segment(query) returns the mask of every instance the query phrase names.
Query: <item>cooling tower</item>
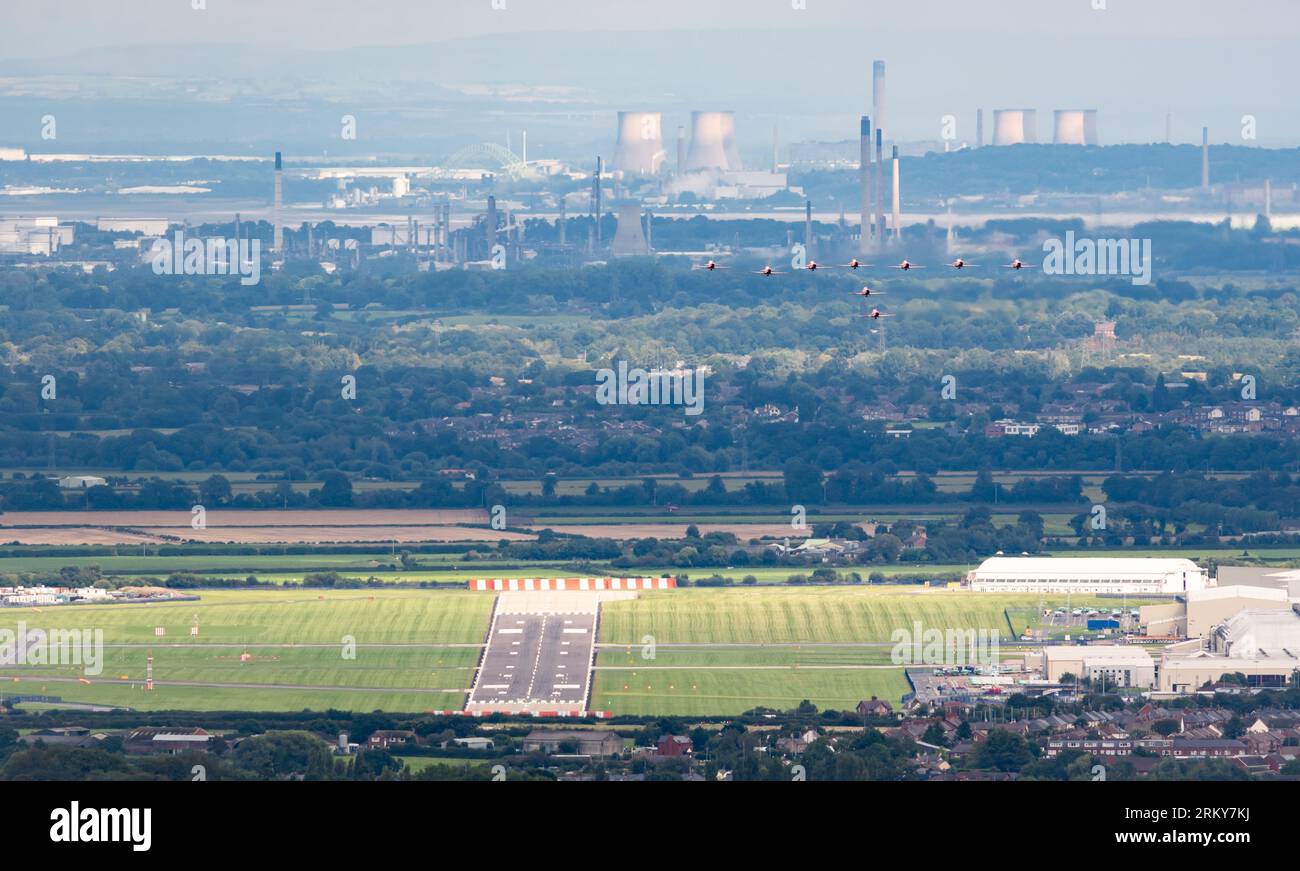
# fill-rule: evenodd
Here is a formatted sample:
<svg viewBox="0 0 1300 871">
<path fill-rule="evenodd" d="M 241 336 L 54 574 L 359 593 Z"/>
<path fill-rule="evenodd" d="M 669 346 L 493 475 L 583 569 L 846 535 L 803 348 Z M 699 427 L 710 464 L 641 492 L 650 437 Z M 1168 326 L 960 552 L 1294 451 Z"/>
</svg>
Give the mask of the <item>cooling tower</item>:
<svg viewBox="0 0 1300 871">
<path fill-rule="evenodd" d="M 1084 115 L 1084 128 L 1085 144 L 1095 146 L 1099 145 L 1099 141 L 1097 127 L 1097 110 L 1085 110 Z"/>
<path fill-rule="evenodd" d="M 662 140 L 661 115 L 657 112 L 619 112 L 616 151 L 611 168 L 628 173 L 654 175 L 667 157 Z"/>
<path fill-rule="evenodd" d="M 646 255 L 651 252 L 643 231 L 640 206 L 633 204 L 620 206 L 618 210 L 618 222 L 611 249 L 614 256 L 629 256 Z"/>
<path fill-rule="evenodd" d="M 738 149 L 736 139 L 734 113 L 728 112 L 723 114 L 722 123 L 724 135 L 723 144 L 728 163 L 727 169 L 731 171 L 743 171 L 743 164 Z"/>
<path fill-rule="evenodd" d="M 1097 145 L 1096 110 L 1054 110 L 1053 144 Z"/>
<path fill-rule="evenodd" d="M 697 111 L 692 113 L 692 125 L 691 141 L 686 163 L 686 171 L 694 171 L 708 169 L 737 170 L 741 167 L 735 141 L 734 113 L 717 111 Z"/>
<path fill-rule="evenodd" d="M 999 109 L 994 111 L 994 124 L 993 145 L 997 146 L 1036 142 L 1036 109 Z"/>
</svg>

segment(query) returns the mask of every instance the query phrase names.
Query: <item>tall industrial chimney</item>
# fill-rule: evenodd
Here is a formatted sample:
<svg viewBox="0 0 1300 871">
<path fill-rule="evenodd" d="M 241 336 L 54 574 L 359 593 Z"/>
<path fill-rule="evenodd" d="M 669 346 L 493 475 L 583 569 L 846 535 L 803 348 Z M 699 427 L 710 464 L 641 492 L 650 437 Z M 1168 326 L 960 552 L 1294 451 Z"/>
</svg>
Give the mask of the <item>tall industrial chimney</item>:
<svg viewBox="0 0 1300 871">
<path fill-rule="evenodd" d="M 565 197 L 561 195 L 560 200 L 560 211 L 558 225 L 559 246 L 562 250 L 565 246 L 566 242 L 567 208 L 567 201 Z"/>
<path fill-rule="evenodd" d="M 895 144 L 892 149 L 892 220 L 891 225 L 895 241 L 901 239 L 900 206 L 900 169 L 898 148 Z"/>
<path fill-rule="evenodd" d="M 804 237 L 805 257 L 811 260 L 813 250 L 812 209 L 811 200 L 807 198 L 805 206 L 805 220 Z"/>
<path fill-rule="evenodd" d="M 1202 154 L 1201 185 L 1202 191 L 1208 193 L 1210 189 L 1209 162 L 1208 127 L 1202 127 Z"/>
<path fill-rule="evenodd" d="M 976 123 L 976 139 L 975 148 L 981 148 L 984 146 L 983 113 L 982 108 L 977 108 Z"/>
<path fill-rule="evenodd" d="M 875 130 L 876 138 L 876 153 L 875 157 L 876 169 L 876 219 L 875 224 L 877 249 L 883 249 L 884 241 L 884 223 L 883 200 L 884 181 L 883 170 L 883 135 L 881 127 L 878 122 Z"/>
<path fill-rule="evenodd" d="M 450 201 L 442 203 L 442 218 L 443 228 L 442 232 L 443 242 L 447 249 L 446 253 L 448 259 L 454 259 L 454 255 L 451 249 L 452 241 L 450 223 L 450 212 L 451 206 Z"/>
<path fill-rule="evenodd" d="M 684 126 L 678 126 L 677 131 L 676 158 L 676 170 L 678 175 L 684 174 L 686 162 L 686 135 Z"/>
<path fill-rule="evenodd" d="M 779 136 L 778 126 L 774 124 L 773 129 L 771 171 L 774 175 L 778 172 L 779 164 L 778 156 Z"/>
<path fill-rule="evenodd" d="M 595 177 L 594 181 L 595 185 L 595 199 L 594 203 L 595 213 L 595 242 L 598 250 L 602 243 L 602 230 L 601 226 L 602 208 L 602 194 L 603 160 L 600 156 L 597 156 Z"/>
<path fill-rule="evenodd" d="M 877 59 L 872 66 L 872 96 L 873 102 L 872 115 L 875 124 L 876 140 L 875 175 L 876 199 L 876 219 L 874 224 L 877 248 L 883 248 L 884 236 L 883 189 L 884 185 L 883 164 L 883 131 L 887 128 L 885 84 L 885 62 Z"/>
<path fill-rule="evenodd" d="M 485 238 L 489 257 L 492 257 L 492 250 L 496 243 L 497 217 L 496 201 L 494 195 L 489 195 L 487 201 L 487 210 L 485 218 Z"/>
<path fill-rule="evenodd" d="M 871 207 L 870 167 L 871 153 L 871 117 L 863 115 L 860 121 L 860 253 L 866 255 L 869 249 L 871 234 L 871 221 L 870 217 Z"/>
<path fill-rule="evenodd" d="M 282 251 L 283 241 L 283 231 L 281 221 L 282 195 L 282 156 L 280 151 L 275 151 L 274 168 L 273 239 L 272 251 L 277 254 Z"/>
<path fill-rule="evenodd" d="M 874 117 L 876 129 L 881 131 L 887 127 L 885 111 L 885 65 L 883 61 L 878 60 L 873 62 L 873 107 L 872 116 Z"/>
</svg>

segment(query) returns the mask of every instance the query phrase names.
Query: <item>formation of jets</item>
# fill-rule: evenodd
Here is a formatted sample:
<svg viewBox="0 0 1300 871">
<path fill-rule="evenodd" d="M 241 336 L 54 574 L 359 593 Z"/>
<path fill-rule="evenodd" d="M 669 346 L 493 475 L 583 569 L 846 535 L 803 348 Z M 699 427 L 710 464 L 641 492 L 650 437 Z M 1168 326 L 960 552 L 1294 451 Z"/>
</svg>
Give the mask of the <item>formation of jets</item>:
<svg viewBox="0 0 1300 871">
<path fill-rule="evenodd" d="M 839 268 L 854 270 L 873 266 L 853 258 L 848 263 L 838 267 L 834 265 L 824 265 L 812 260 L 795 271 L 811 272 Z M 728 268 L 711 259 L 705 263 L 692 265 L 692 270 L 714 271 Z M 905 272 L 926 267 L 904 258 L 900 263 L 888 267 Z M 751 270 L 752 274 L 768 277 L 789 274 L 783 271 L 774 270 L 769 264 L 758 270 Z M 1009 264 L 1001 264 L 1002 268 L 1017 270 L 1034 268 L 1026 262 L 1014 257 Z M 959 257 L 944 265 L 957 270 L 978 265 Z M 882 292 L 865 285 L 859 290 L 852 294 L 865 298 L 882 295 Z M 877 320 L 890 316 L 873 307 L 869 313 L 859 316 Z"/>
<path fill-rule="evenodd" d="M 855 270 L 862 268 L 871 268 L 872 264 L 864 263 L 855 258 L 843 265 L 827 265 L 811 260 L 794 271 L 805 271 L 812 272 L 840 268 Z M 702 264 L 692 265 L 691 269 L 707 271 L 723 270 L 728 268 L 711 259 Z M 902 271 L 926 268 L 922 265 L 904 258 L 901 262 L 887 266 Z M 1001 267 L 1016 270 L 1034 268 L 1031 264 L 1014 257 L 1010 263 L 1001 265 Z M 959 270 L 979 265 L 959 257 L 945 266 Z M 790 274 L 776 269 L 768 265 L 759 270 L 753 270 L 752 274 L 767 276 Z"/>
</svg>

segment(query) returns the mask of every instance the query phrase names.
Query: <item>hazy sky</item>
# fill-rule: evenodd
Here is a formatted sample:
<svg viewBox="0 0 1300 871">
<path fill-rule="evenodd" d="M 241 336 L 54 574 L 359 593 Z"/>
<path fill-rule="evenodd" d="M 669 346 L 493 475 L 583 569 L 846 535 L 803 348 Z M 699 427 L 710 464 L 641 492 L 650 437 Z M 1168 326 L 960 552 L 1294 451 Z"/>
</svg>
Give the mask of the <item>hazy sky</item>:
<svg viewBox="0 0 1300 871">
<path fill-rule="evenodd" d="M 419 43 L 502 32 L 758 28 L 797 29 L 849 28 L 921 37 L 942 32 L 974 39 L 1001 33 L 1015 39 L 1044 39 L 1062 43 L 1103 41 L 1110 35 L 1154 40 L 1295 39 L 1300 35 L 1300 18 L 1295 0 L 898 0 L 889 3 L 878 0 L 495 0 L 457 0 L 59 0 L 55 2 L 5 2 L 0 52 L 17 57 L 48 57 L 97 46 L 147 43 L 240 42 L 322 48 Z M 1098 60 L 1106 58 L 1105 44 L 1096 44 Z"/>
<path fill-rule="evenodd" d="M 1199 140 L 1200 124 L 1210 124 L 1212 140 L 1267 145 L 1300 145 L 1300 115 L 1294 88 L 1300 76 L 1300 0 L 696 0 L 251 0 L 62 0 L 41 3 L 4 1 L 0 67 L 21 70 L 24 58 L 44 61 L 42 72 L 59 72 L 58 59 L 76 57 L 69 70 L 94 76 L 98 63 L 118 74 L 158 75 L 131 46 L 151 45 L 178 52 L 177 78 L 219 77 L 212 51 L 186 56 L 183 49 L 201 44 L 241 47 L 253 53 L 218 52 L 250 77 L 278 75 L 271 60 L 298 51 L 334 51 L 314 62 L 289 61 L 301 76 L 413 78 L 459 87 L 484 83 L 566 88 L 603 106 L 658 107 L 656 100 L 690 100 L 705 108 L 735 108 L 750 115 L 754 127 L 807 110 L 810 120 L 790 125 L 808 135 L 851 136 L 857 114 L 867 110 L 870 60 L 881 57 L 889 64 L 891 122 L 900 138 L 933 139 L 943 114 L 959 114 L 968 137 L 975 107 L 1038 107 L 1040 135 L 1048 135 L 1052 108 L 1098 108 L 1103 143 L 1163 139 L 1165 112 L 1174 113 L 1176 141 Z M 362 48 L 424 45 L 450 40 L 456 47 L 426 51 L 347 53 Z M 1246 143 L 1239 136 L 1245 114 L 1257 118 L 1258 140 Z M 558 34 L 595 32 L 587 44 Z"/>
</svg>

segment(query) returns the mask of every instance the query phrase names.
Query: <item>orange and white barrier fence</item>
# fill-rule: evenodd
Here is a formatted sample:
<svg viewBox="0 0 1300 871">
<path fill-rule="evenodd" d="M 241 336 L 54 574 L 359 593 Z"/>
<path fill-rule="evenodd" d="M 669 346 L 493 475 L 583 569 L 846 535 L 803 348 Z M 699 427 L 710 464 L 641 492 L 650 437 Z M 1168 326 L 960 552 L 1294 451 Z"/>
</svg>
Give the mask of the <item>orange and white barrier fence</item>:
<svg viewBox="0 0 1300 871">
<path fill-rule="evenodd" d="M 480 718 L 499 714 L 515 716 L 554 717 L 565 718 L 572 717 L 583 718 L 608 719 L 613 717 L 613 713 L 608 711 L 569 711 L 565 710 L 520 712 L 507 710 L 478 709 L 474 710 L 431 710 L 424 712 L 436 716 L 464 716 Z"/>
<path fill-rule="evenodd" d="M 603 577 L 599 578 L 515 578 L 473 579 L 468 582 L 468 589 L 478 591 L 557 591 L 658 590 L 675 589 L 676 582 L 674 577 L 643 577 L 623 578 Z"/>
</svg>

